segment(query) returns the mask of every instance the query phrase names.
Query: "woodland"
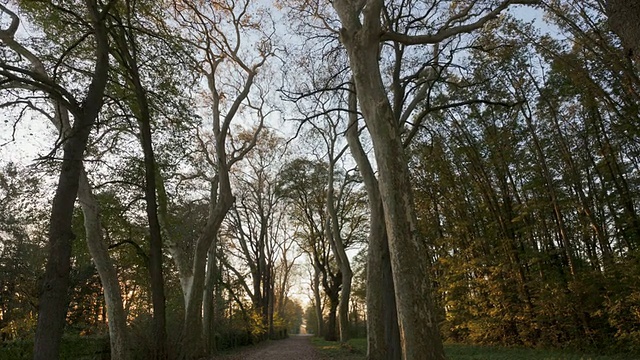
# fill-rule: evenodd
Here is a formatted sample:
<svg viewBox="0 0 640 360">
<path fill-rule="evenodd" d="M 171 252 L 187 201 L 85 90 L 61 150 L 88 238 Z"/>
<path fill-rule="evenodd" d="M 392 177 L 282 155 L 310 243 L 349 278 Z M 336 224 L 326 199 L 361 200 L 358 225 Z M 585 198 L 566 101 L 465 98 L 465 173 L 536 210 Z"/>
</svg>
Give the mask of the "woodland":
<svg viewBox="0 0 640 360">
<path fill-rule="evenodd" d="M 0 359 L 205 359 L 227 349 L 304 332 L 345 344 L 350 338 L 366 337 L 368 359 L 446 360 L 443 343 L 590 350 L 640 354 L 640 33 L 640 5 L 634 0 L 161 0 L 1 0 L 0 9 Z"/>
</svg>

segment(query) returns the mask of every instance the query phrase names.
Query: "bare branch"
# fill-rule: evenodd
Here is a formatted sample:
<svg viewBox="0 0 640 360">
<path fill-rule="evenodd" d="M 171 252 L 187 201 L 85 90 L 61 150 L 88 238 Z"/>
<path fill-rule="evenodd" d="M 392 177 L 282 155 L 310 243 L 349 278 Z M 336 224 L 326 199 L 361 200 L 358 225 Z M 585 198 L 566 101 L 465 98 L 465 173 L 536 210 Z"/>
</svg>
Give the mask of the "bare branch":
<svg viewBox="0 0 640 360">
<path fill-rule="evenodd" d="M 449 38 L 460 34 L 469 33 L 482 27 L 489 21 L 498 17 L 501 12 L 509 6 L 518 4 L 523 5 L 534 5 L 539 4 L 540 0 L 506 0 L 490 12 L 473 22 L 467 24 L 450 27 L 446 25 L 435 34 L 415 35 L 409 35 L 391 31 L 384 32 L 381 36 L 381 41 L 393 41 L 408 45 L 431 44 L 439 43 Z M 467 13 L 471 10 L 467 8 L 462 12 Z"/>
</svg>

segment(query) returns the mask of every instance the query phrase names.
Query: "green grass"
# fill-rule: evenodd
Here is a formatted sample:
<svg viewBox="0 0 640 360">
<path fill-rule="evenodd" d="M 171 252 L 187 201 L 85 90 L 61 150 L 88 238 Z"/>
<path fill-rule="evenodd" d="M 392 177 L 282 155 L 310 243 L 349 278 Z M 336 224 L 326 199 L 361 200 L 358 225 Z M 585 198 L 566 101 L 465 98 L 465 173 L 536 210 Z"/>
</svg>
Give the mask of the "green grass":
<svg viewBox="0 0 640 360">
<path fill-rule="evenodd" d="M 108 358 L 109 354 L 108 347 L 108 338 L 104 337 L 92 337 L 64 336 L 62 340 L 60 358 L 62 360 L 98 360 Z M 33 341 L 13 341 L 9 342 L 0 343 L 0 360 L 30 360 L 33 356 Z"/>
<path fill-rule="evenodd" d="M 570 351 L 517 348 L 512 348 L 450 344 L 446 344 L 445 349 L 446 353 L 450 360 L 547 360 L 628 360 L 639 359 L 639 357 L 627 354 L 611 355 L 602 355 L 579 353 Z"/>
<path fill-rule="evenodd" d="M 627 354 L 609 355 L 584 354 L 569 351 L 495 347 L 454 344 L 448 344 L 444 347 L 449 360 L 640 360 L 640 356 Z M 323 357 L 327 359 L 350 360 L 362 360 L 366 358 L 366 350 L 367 348 L 366 339 L 353 339 L 345 344 L 341 344 L 337 342 L 329 342 L 319 338 L 313 338 L 312 343 L 319 351 Z"/>
<path fill-rule="evenodd" d="M 362 338 L 349 340 L 345 345 L 338 342 L 330 342 L 318 337 L 314 337 L 311 342 L 319 351 L 322 356 L 328 359 L 351 360 L 358 360 L 365 359 L 367 347 L 366 339 Z"/>
</svg>

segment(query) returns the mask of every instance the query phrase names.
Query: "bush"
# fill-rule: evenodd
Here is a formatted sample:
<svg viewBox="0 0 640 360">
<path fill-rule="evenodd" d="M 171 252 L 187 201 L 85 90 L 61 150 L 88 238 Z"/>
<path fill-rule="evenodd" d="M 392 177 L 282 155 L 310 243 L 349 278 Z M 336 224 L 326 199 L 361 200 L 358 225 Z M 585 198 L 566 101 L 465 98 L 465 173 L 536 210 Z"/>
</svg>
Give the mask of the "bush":
<svg viewBox="0 0 640 360">
<path fill-rule="evenodd" d="M 108 360 L 110 356 L 109 338 L 102 336 L 86 336 L 66 335 L 62 338 L 60 360 Z M 13 360 L 32 359 L 33 355 L 33 348 L 34 344 L 33 340 L 15 340 L 17 341 L 3 342 L 0 346 L 0 360 Z"/>
</svg>

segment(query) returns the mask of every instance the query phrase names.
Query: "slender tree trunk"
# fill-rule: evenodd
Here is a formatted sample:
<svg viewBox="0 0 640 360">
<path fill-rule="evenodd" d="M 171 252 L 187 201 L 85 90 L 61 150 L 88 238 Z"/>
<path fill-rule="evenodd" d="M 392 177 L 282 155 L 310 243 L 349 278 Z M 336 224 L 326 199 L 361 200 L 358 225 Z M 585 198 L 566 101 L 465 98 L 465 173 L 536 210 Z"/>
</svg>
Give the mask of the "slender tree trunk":
<svg viewBox="0 0 640 360">
<path fill-rule="evenodd" d="M 162 359 L 166 358 L 166 310 L 164 288 L 164 279 L 162 265 L 162 237 L 158 217 L 156 196 L 155 167 L 155 158 L 153 153 L 150 124 L 147 118 L 147 121 L 141 121 L 141 133 L 145 162 L 145 188 L 146 210 L 149 224 L 150 238 L 150 255 L 149 257 L 153 312 L 153 319 L 154 352 L 152 356 L 155 359 Z"/>
<path fill-rule="evenodd" d="M 326 227 L 327 237 L 331 243 L 331 247 L 342 275 L 339 301 L 338 308 L 338 320 L 340 341 L 345 342 L 349 340 L 349 303 L 351 292 L 351 286 L 353 274 L 348 257 L 345 250 L 338 221 L 337 210 L 334 203 L 335 199 L 334 182 L 334 163 L 335 165 L 333 143 L 330 150 L 330 156 L 328 172 L 327 197 L 326 201 L 327 213 L 327 222 Z"/>
<path fill-rule="evenodd" d="M 149 268 L 151 283 L 153 312 L 154 352 L 151 356 L 155 359 L 163 359 L 167 357 L 166 340 L 166 301 L 164 291 L 164 286 L 162 244 L 162 237 L 158 214 L 156 186 L 156 165 L 152 137 L 150 112 L 146 94 L 140 79 L 136 62 L 130 58 L 131 71 L 138 110 L 137 116 L 140 126 L 140 137 L 144 155 L 146 211 L 149 225 L 150 239 L 150 245 Z"/>
<path fill-rule="evenodd" d="M 78 198 L 84 214 L 84 223 L 88 247 L 104 288 L 104 296 L 109 329 L 111 357 L 112 360 L 126 360 L 130 358 L 126 319 L 120 290 L 120 286 L 115 268 L 112 263 L 108 253 L 108 249 L 103 239 L 99 212 L 99 205 L 92 192 L 86 173 L 82 170 L 79 181 Z"/>
<path fill-rule="evenodd" d="M 205 287 L 203 299 L 203 330 L 206 352 L 208 354 L 213 354 L 215 351 L 214 328 L 213 324 L 215 307 L 214 303 L 215 299 L 215 294 L 214 294 L 217 275 L 216 262 L 216 250 L 217 242 L 215 239 L 211 245 L 208 254 L 207 259 L 206 274 Z"/>
<path fill-rule="evenodd" d="M 317 336 L 324 336 L 324 324 L 323 319 L 321 298 L 320 291 L 320 271 L 317 265 L 315 265 L 314 268 L 313 286 L 314 300 L 314 306 L 316 315 L 317 323 L 318 321 L 317 328 Z"/>
<path fill-rule="evenodd" d="M 134 41 L 129 41 L 135 37 L 129 33 L 127 37 L 126 31 L 132 29 L 131 18 L 132 14 L 128 12 L 126 18 L 112 17 L 120 25 L 112 33 L 119 51 L 115 52 L 116 58 L 129 75 L 128 80 L 135 97 L 131 109 L 138 121 L 140 128 L 140 137 L 144 158 L 145 180 L 145 191 L 146 210 L 149 227 L 150 241 L 149 268 L 152 297 L 153 315 L 153 329 L 154 349 L 151 355 L 153 359 L 163 359 L 167 357 L 166 340 L 166 301 L 164 291 L 164 286 L 162 244 L 162 237 L 158 213 L 156 166 L 151 127 L 151 116 L 150 107 L 146 91 L 142 83 L 139 68 L 136 45 Z M 123 25 L 122 21 L 127 21 L 127 26 Z M 132 9 L 127 5 L 127 11 Z"/>
</svg>

